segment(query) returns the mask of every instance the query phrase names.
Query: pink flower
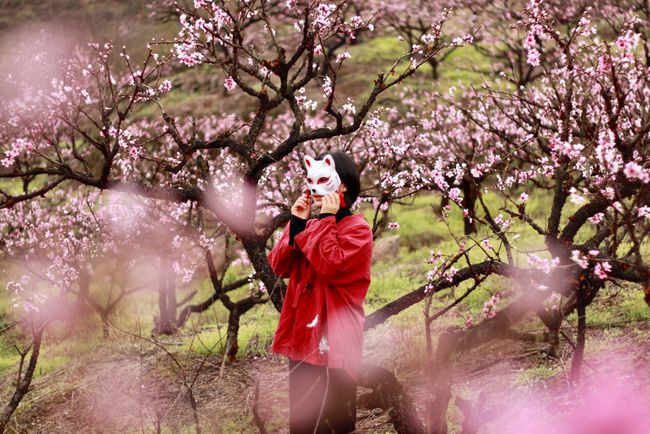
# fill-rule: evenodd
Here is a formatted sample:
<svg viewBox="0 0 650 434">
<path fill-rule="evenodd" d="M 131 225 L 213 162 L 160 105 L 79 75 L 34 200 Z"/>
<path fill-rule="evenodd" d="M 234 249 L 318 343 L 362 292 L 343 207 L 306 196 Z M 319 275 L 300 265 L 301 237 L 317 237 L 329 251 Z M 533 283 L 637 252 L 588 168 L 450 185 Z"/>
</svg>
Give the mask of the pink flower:
<svg viewBox="0 0 650 434">
<path fill-rule="evenodd" d="M 140 149 L 136 147 L 130 147 L 129 150 L 129 156 L 132 158 L 138 158 L 140 154 Z"/>
<path fill-rule="evenodd" d="M 399 229 L 400 228 L 400 224 L 397 222 L 389 222 L 388 225 L 388 229 L 393 230 Z"/>
<path fill-rule="evenodd" d="M 607 273 L 611 271 L 611 265 L 607 262 L 604 262 L 597 264 L 595 268 L 595 273 L 599 278 L 603 280 L 607 278 L 608 274 Z"/>
<path fill-rule="evenodd" d="M 613 200 L 615 196 L 615 192 L 613 188 L 609 187 L 605 188 L 606 189 L 601 190 L 601 194 L 607 199 L 609 200 Z"/>
<path fill-rule="evenodd" d="M 228 92 L 232 91 L 236 86 L 236 84 L 232 77 L 227 77 L 224 82 L 224 86 Z"/>
<path fill-rule="evenodd" d="M 527 55 L 527 63 L 534 67 L 540 65 L 540 54 L 536 49 L 532 48 L 528 50 Z"/>
<path fill-rule="evenodd" d="M 166 93 L 172 90 L 172 82 L 169 80 L 165 80 L 159 85 L 158 90 L 161 93 Z"/>
<path fill-rule="evenodd" d="M 551 260 L 545 259 L 533 254 L 528 254 L 528 263 L 535 268 L 543 271 L 547 274 L 551 273 L 551 269 L 559 265 L 559 258 L 557 257 Z"/>
<path fill-rule="evenodd" d="M 550 305 L 550 309 L 555 311 L 559 309 L 559 303 L 561 299 L 561 294 L 560 294 L 556 292 L 552 292 L 550 297 L 548 301 Z"/>
<path fill-rule="evenodd" d="M 445 278 L 450 282 L 452 282 L 454 278 L 458 271 L 455 267 L 450 267 L 445 273 Z"/>
<path fill-rule="evenodd" d="M 356 114 L 356 110 L 355 106 L 351 103 L 347 103 L 342 106 L 342 108 L 343 112 L 351 116 L 353 116 Z"/>
<path fill-rule="evenodd" d="M 527 201 L 529 197 L 527 193 L 523 192 L 519 197 L 519 200 L 523 203 L 527 202 Z"/>
<path fill-rule="evenodd" d="M 259 284 L 259 291 L 263 293 L 266 293 L 267 291 L 267 289 L 264 283 L 260 281 Z"/>
<path fill-rule="evenodd" d="M 451 200 L 458 203 L 460 200 L 460 189 L 458 188 L 453 188 L 449 190 L 449 196 Z"/>
<path fill-rule="evenodd" d="M 321 85 L 322 90 L 325 97 L 327 99 L 331 96 L 333 91 L 332 82 L 329 76 L 325 76 L 323 83 Z"/>
<path fill-rule="evenodd" d="M 602 213 L 598 213 L 587 219 L 593 224 L 597 224 L 601 222 L 604 216 L 604 214 Z"/>
<path fill-rule="evenodd" d="M 607 57 L 606 55 L 603 55 L 599 57 L 598 64 L 598 69 L 602 72 L 604 72 L 608 70 L 611 66 L 611 60 L 608 55 Z"/>
<path fill-rule="evenodd" d="M 481 240 L 481 245 L 487 250 L 494 250 L 488 238 Z"/>
<path fill-rule="evenodd" d="M 583 269 L 589 268 L 588 267 L 588 261 L 586 257 L 578 250 L 573 250 L 572 253 L 571 259 L 575 262 Z"/>
<path fill-rule="evenodd" d="M 338 54 L 335 60 L 336 63 L 340 63 L 347 59 L 351 57 L 350 53 L 346 51 L 347 52 L 345 52 Z"/>
<path fill-rule="evenodd" d="M 489 300 L 484 303 L 483 308 L 483 313 L 487 319 L 491 319 L 495 317 L 496 315 L 496 306 L 500 300 L 500 296 L 498 294 L 494 294 Z"/>
<path fill-rule="evenodd" d="M 526 39 L 523 42 L 524 47 L 529 49 L 534 47 L 535 43 L 536 43 L 535 39 L 535 35 L 531 32 L 528 32 Z"/>
<path fill-rule="evenodd" d="M 637 210 L 638 217 L 642 218 L 646 218 L 650 217 L 650 206 L 642 206 L 641 208 L 640 206 Z"/>
<path fill-rule="evenodd" d="M 441 260 L 442 258 L 442 253 L 439 249 L 438 253 L 432 250 L 430 258 L 426 261 L 428 262 L 426 263 L 433 264 Z"/>
<path fill-rule="evenodd" d="M 644 184 L 650 182 L 650 173 L 643 168 L 635 162 L 631 161 L 626 164 L 623 171 L 625 176 L 630 180 L 637 179 L 641 180 Z"/>
</svg>

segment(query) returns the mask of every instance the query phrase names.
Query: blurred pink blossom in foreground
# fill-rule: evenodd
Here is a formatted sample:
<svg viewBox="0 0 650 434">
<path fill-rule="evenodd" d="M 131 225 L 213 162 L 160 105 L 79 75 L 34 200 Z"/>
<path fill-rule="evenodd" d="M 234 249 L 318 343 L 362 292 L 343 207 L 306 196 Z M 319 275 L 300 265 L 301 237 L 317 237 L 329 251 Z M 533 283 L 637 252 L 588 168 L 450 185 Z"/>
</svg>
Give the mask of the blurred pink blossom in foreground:
<svg viewBox="0 0 650 434">
<path fill-rule="evenodd" d="M 607 357 L 604 363 L 601 356 L 596 360 L 591 360 L 585 368 L 585 377 L 582 383 L 567 392 L 557 390 L 568 386 L 558 383 L 545 390 L 510 394 L 511 397 L 498 418 L 491 426 L 496 428 L 496 432 L 507 434 L 535 433 L 572 434 L 650 434 L 650 393 L 648 389 L 647 372 L 638 367 L 634 368 L 616 356 Z M 598 372 L 594 372 L 588 366 L 595 368 Z"/>
</svg>

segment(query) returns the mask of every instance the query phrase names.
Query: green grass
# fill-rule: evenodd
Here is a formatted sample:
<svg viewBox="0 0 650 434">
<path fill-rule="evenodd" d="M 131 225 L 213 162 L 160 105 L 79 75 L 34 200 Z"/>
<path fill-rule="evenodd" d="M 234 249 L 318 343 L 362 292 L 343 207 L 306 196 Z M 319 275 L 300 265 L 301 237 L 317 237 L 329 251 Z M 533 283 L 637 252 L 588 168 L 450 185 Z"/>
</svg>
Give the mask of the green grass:
<svg viewBox="0 0 650 434">
<path fill-rule="evenodd" d="M 543 365 L 523 370 L 518 373 L 514 380 L 514 384 L 518 386 L 527 386 L 536 385 L 543 382 L 559 373 L 561 371 L 559 367 L 555 365 Z"/>
</svg>

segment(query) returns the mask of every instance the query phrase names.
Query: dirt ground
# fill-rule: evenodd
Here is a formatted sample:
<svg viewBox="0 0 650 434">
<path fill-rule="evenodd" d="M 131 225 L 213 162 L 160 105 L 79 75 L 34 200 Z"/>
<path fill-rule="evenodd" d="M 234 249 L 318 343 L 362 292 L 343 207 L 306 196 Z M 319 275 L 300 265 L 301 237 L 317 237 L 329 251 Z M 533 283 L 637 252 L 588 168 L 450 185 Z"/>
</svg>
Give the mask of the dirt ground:
<svg viewBox="0 0 650 434">
<path fill-rule="evenodd" d="M 122 351 L 116 352 L 114 346 L 104 348 L 37 379 L 15 416 L 9 432 L 26 433 L 76 433 L 155 432 L 194 432 L 197 419 L 202 433 L 237 433 L 258 432 L 252 421 L 255 383 L 259 386 L 258 411 L 270 433 L 287 433 L 287 361 L 277 357 L 252 357 L 222 366 L 222 360 L 214 356 L 204 358 L 198 355 L 176 355 L 177 364 L 169 354 L 155 347 L 142 351 L 138 345 L 125 345 Z M 455 364 L 453 396 L 480 402 L 487 432 L 501 432 L 497 427 L 509 410 L 532 396 L 557 412 L 573 401 L 565 370 L 570 366 L 570 360 L 550 361 L 544 355 L 544 345 L 512 341 L 496 341 L 458 357 Z M 614 334 L 599 330 L 589 330 L 590 344 L 584 369 L 585 379 L 596 373 L 621 377 L 620 367 L 624 366 L 633 384 L 650 396 L 650 342 L 648 329 L 640 332 L 622 329 Z M 412 397 L 421 416 L 426 391 L 420 354 L 413 352 L 413 340 L 418 338 L 416 329 L 409 331 L 383 326 L 366 337 L 366 361 L 392 369 Z M 358 409 L 358 433 L 395 433 L 386 413 L 379 409 Z M 456 406 L 451 405 L 449 415 L 451 432 L 458 432 L 462 418 Z M 402 345 L 385 346 L 394 339 L 402 339 Z M 2 387 L 7 392 L 9 384 L 5 377 Z M 187 384 L 192 384 L 192 395 L 188 391 Z M 197 410 L 192 409 L 192 396 Z"/>
</svg>

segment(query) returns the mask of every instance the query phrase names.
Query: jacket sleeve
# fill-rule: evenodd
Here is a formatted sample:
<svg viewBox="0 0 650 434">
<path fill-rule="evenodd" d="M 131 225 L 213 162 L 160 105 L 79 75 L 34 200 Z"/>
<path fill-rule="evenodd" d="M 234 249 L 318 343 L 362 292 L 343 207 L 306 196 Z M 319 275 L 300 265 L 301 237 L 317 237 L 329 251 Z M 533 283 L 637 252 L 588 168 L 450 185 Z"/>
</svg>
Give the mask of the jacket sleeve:
<svg viewBox="0 0 650 434">
<path fill-rule="evenodd" d="M 293 266 L 300 252 L 295 243 L 292 245 L 289 243 L 290 239 L 290 226 L 291 222 L 288 222 L 280 239 L 267 256 L 269 262 L 272 269 L 277 276 L 285 278 L 290 276 Z"/>
<path fill-rule="evenodd" d="M 341 232 L 337 226 L 335 216 L 331 215 L 315 221 L 304 231 L 295 236 L 294 240 L 298 247 L 302 251 L 309 262 L 319 276 L 327 281 L 364 265 L 372 254 L 372 231 L 368 225 L 358 225 L 348 228 L 345 232 Z"/>
</svg>

